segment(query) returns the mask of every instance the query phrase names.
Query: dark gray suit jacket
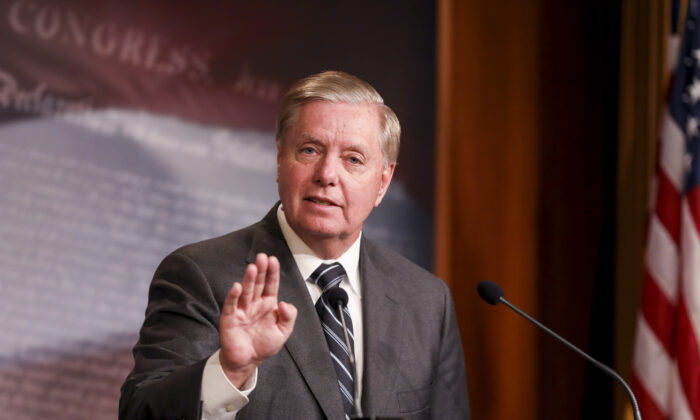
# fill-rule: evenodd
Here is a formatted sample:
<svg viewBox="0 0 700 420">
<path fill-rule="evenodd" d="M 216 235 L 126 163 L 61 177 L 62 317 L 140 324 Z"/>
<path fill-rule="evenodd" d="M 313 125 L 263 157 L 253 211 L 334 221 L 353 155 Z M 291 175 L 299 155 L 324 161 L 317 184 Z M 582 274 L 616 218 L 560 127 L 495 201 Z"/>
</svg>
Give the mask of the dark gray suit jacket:
<svg viewBox="0 0 700 420">
<path fill-rule="evenodd" d="M 257 253 L 262 252 L 278 257 L 281 267 L 279 299 L 298 307 L 298 316 L 292 335 L 278 354 L 267 360 L 259 367 L 257 388 L 249 395 L 250 402 L 238 414 L 238 419 L 343 419 L 344 413 L 336 375 L 314 305 L 279 227 L 275 206 L 262 221 L 236 232 L 180 248 L 165 258 L 156 271 L 150 289 L 146 317 L 134 350 L 135 366 L 122 387 L 119 418 L 123 420 L 142 419 L 197 419 L 202 371 L 207 358 L 219 348 L 218 326 L 221 306 L 233 282 L 242 279 L 247 264 L 254 262 Z M 469 413 L 463 353 L 452 300 L 448 289 L 442 281 L 390 250 L 362 237 L 360 256 L 360 270 L 362 283 L 364 338 L 364 371 L 362 404 L 365 414 L 402 417 L 408 419 L 468 419 Z"/>
</svg>

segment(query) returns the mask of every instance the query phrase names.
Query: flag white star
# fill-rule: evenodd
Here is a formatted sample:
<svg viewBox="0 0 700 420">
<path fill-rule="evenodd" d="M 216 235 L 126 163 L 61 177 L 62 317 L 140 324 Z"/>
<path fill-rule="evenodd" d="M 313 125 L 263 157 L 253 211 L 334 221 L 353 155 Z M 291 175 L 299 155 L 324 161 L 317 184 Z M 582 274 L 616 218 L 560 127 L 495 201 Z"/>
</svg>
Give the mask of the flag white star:
<svg viewBox="0 0 700 420">
<path fill-rule="evenodd" d="M 685 153 L 683 156 L 683 168 L 685 173 L 689 172 L 691 170 L 692 166 L 693 156 L 689 153 Z"/>
<path fill-rule="evenodd" d="M 686 128 L 686 134 L 690 137 L 694 137 L 698 135 L 698 129 L 699 123 L 698 119 L 694 117 L 691 117 L 687 119 Z"/>
<path fill-rule="evenodd" d="M 700 49 L 694 49 L 696 50 L 692 50 L 691 54 L 696 60 L 700 61 Z"/>
<path fill-rule="evenodd" d="M 700 80 L 696 78 L 695 77 L 692 84 L 688 86 L 688 92 L 693 103 L 697 103 L 700 98 Z"/>
</svg>

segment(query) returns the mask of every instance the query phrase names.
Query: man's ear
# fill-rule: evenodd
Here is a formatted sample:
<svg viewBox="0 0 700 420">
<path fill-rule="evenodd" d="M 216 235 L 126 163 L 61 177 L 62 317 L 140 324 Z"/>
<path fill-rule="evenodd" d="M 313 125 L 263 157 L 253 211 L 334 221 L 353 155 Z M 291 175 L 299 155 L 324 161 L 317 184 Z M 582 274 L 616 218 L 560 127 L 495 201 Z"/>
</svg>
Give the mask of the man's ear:
<svg viewBox="0 0 700 420">
<path fill-rule="evenodd" d="M 393 176 L 394 171 L 396 166 L 395 162 L 389 165 L 384 167 L 382 171 L 381 178 L 381 183 L 375 203 L 375 207 L 380 204 L 388 189 Z"/>
</svg>

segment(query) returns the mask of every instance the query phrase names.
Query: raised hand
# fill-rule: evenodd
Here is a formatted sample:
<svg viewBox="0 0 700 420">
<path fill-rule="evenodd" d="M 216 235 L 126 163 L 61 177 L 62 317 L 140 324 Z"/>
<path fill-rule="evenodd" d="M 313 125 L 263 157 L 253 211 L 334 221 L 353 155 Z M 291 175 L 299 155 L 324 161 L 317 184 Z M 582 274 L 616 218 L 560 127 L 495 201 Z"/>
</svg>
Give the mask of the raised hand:
<svg viewBox="0 0 700 420">
<path fill-rule="evenodd" d="M 221 349 L 219 355 L 221 365 L 230 381 L 239 388 L 262 362 L 278 352 L 292 333 L 298 310 L 293 305 L 277 301 L 280 265 L 276 257 L 261 253 L 256 256 L 256 263 L 248 265 L 242 282 L 234 284 L 225 300 L 220 321 L 220 335 Z"/>
</svg>

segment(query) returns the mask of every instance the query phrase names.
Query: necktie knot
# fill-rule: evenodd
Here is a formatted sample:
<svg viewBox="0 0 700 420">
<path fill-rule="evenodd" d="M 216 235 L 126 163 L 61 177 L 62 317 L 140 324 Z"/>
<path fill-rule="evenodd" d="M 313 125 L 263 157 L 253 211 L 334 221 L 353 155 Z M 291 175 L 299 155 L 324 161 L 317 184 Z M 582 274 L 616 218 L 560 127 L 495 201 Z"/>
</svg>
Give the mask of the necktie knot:
<svg viewBox="0 0 700 420">
<path fill-rule="evenodd" d="M 322 293 L 326 292 L 330 288 L 338 286 L 344 277 L 346 277 L 346 272 L 342 265 L 338 262 L 330 264 L 321 264 L 310 276 L 311 280 L 322 289 Z"/>
</svg>

